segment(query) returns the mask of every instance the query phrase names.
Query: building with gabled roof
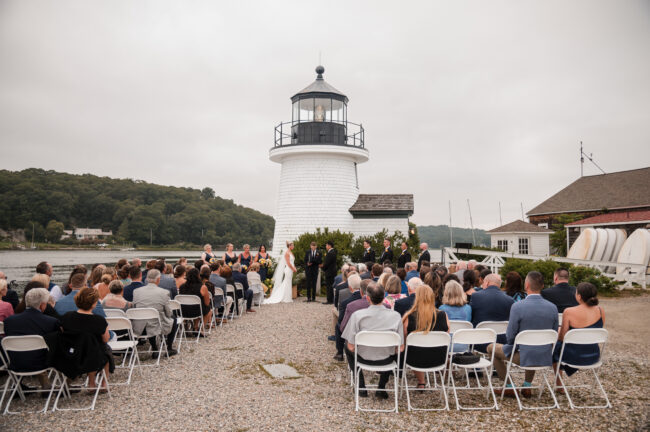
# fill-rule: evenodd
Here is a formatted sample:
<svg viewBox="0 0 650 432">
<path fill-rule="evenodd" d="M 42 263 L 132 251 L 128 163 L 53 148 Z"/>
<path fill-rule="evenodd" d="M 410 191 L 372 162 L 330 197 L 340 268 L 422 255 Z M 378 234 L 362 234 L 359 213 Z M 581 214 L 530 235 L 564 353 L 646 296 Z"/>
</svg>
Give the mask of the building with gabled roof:
<svg viewBox="0 0 650 432">
<path fill-rule="evenodd" d="M 500 249 L 508 253 L 539 256 L 548 256 L 550 253 L 550 235 L 554 231 L 520 220 L 516 220 L 509 223 L 491 230 L 487 231 L 491 239 L 491 247 Z"/>
</svg>

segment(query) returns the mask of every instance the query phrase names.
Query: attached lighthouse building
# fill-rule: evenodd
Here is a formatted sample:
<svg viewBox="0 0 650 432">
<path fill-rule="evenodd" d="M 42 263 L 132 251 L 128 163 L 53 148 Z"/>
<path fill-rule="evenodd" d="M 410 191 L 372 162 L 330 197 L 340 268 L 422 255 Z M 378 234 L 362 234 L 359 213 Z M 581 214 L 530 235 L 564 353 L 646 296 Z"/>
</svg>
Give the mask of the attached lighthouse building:
<svg viewBox="0 0 650 432">
<path fill-rule="evenodd" d="M 294 240 L 304 232 L 313 232 L 320 228 L 352 232 L 357 236 L 371 235 L 386 228 L 390 233 L 399 231 L 406 235 L 408 231 L 408 218 L 413 212 L 413 195 L 363 195 L 359 193 L 357 164 L 369 161 L 369 152 L 365 147 L 363 126 L 348 121 L 347 114 L 348 97 L 323 80 L 324 67 L 320 66 L 316 68 L 317 78 L 313 83 L 292 97 L 292 118 L 290 122 L 284 122 L 275 127 L 275 143 L 269 154 L 270 160 L 281 164 L 281 171 L 273 246 L 275 252 L 283 250 L 287 241 Z"/>
</svg>

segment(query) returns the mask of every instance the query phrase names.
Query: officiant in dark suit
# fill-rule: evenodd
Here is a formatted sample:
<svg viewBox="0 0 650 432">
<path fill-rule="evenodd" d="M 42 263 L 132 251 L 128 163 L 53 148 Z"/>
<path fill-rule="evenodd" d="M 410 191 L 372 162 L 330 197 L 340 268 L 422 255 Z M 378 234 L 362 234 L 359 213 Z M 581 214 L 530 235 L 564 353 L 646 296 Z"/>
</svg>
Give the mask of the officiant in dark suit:
<svg viewBox="0 0 650 432">
<path fill-rule="evenodd" d="M 411 255 L 408 249 L 406 242 L 402 242 L 401 247 L 401 252 L 399 257 L 398 258 L 397 268 L 404 268 L 406 264 L 407 263 L 411 261 Z"/>
<path fill-rule="evenodd" d="M 421 243 L 420 246 L 421 254 L 418 260 L 418 266 L 417 268 L 418 272 L 419 272 L 423 262 L 426 261 L 431 262 L 430 254 L 428 250 L 428 244 L 426 243 Z"/>
<path fill-rule="evenodd" d="M 337 272 L 337 252 L 332 241 L 328 241 L 326 245 L 327 252 L 325 256 L 321 265 L 325 274 L 325 278 L 327 290 L 327 301 L 323 304 L 333 304 L 334 296 L 333 288 L 334 280 L 336 276 Z"/>
<path fill-rule="evenodd" d="M 306 252 L 304 261 L 305 263 L 305 271 L 307 286 L 307 302 L 315 301 L 317 280 L 318 280 L 319 266 L 322 262 L 322 257 L 320 252 L 318 251 L 316 242 L 311 242 L 310 249 Z"/>
<path fill-rule="evenodd" d="M 373 264 L 376 260 L 376 255 L 369 242 L 367 240 L 363 242 L 364 248 L 364 252 L 362 260 L 363 263 L 369 262 L 373 262 Z"/>
<path fill-rule="evenodd" d="M 384 250 L 380 258 L 379 264 L 384 264 L 384 262 L 388 261 L 393 262 L 393 254 L 392 250 L 390 246 L 390 242 L 388 239 L 384 239 Z"/>
</svg>

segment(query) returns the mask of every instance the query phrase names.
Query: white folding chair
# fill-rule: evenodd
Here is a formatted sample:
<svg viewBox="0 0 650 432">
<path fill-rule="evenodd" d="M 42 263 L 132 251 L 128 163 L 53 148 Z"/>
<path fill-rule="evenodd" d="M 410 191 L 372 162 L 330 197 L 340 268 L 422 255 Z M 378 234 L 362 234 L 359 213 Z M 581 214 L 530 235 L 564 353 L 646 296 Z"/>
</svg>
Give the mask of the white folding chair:
<svg viewBox="0 0 650 432">
<path fill-rule="evenodd" d="M 481 356 L 478 362 L 467 364 L 450 363 L 448 374 L 448 385 L 451 384 L 456 404 L 457 410 L 465 409 L 472 410 L 499 409 L 491 380 L 493 365 L 494 351 L 489 359 Z M 451 344 L 460 344 L 469 345 L 471 350 L 473 345 L 482 344 L 490 344 L 496 342 L 496 332 L 488 328 L 482 329 L 460 329 L 453 333 Z M 459 390 L 464 390 L 485 391 L 487 400 L 492 395 L 493 404 L 486 407 L 482 406 L 466 407 L 462 406 L 459 401 L 458 394 Z M 477 376 L 477 380 L 478 386 L 472 387 L 466 370 L 475 370 L 477 369 L 482 370 L 487 381 L 487 388 L 481 386 Z M 467 386 L 457 388 L 453 374 L 453 367 L 461 369 L 466 371 L 465 375 L 467 380 Z"/>
<path fill-rule="evenodd" d="M 235 293 L 240 295 L 241 297 L 237 300 L 238 306 L 238 313 L 237 317 L 240 317 L 244 315 L 246 310 L 246 300 L 244 297 L 245 292 L 242 284 L 238 282 L 234 282 L 235 289 Z"/>
<path fill-rule="evenodd" d="M 471 322 L 467 321 L 457 320 L 449 320 L 449 333 L 451 334 L 455 333 L 455 331 L 462 329 L 472 329 L 474 328 Z"/>
<path fill-rule="evenodd" d="M 560 328 L 562 324 L 563 314 L 563 313 L 558 313 L 558 319 Z"/>
<path fill-rule="evenodd" d="M 4 324 L 1 320 L 0 322 L 0 336 L 5 334 L 4 329 Z"/>
<path fill-rule="evenodd" d="M 383 412 L 398 412 L 398 384 L 399 362 L 401 339 L 399 334 L 395 332 L 385 331 L 360 331 L 355 337 L 354 363 L 355 367 L 354 379 L 355 385 L 355 410 L 360 411 Z M 365 409 L 360 407 L 359 400 L 359 390 L 382 391 L 393 392 L 395 405 L 393 409 L 389 410 Z M 397 359 L 385 365 L 372 365 L 360 362 L 358 358 L 358 350 L 360 346 L 378 348 L 395 348 L 397 355 Z M 391 372 L 394 376 L 394 390 L 387 389 L 381 390 L 376 386 L 369 386 L 367 383 L 364 389 L 359 389 L 359 375 L 362 370 L 373 372 Z"/>
<path fill-rule="evenodd" d="M 181 305 L 178 301 L 174 299 L 175 300 L 169 300 L 168 304 L 169 304 L 171 310 L 176 314 L 174 319 L 176 320 L 177 328 L 175 339 L 178 340 L 177 350 L 180 354 L 182 342 L 186 337 L 185 331 L 185 327 L 183 323 L 182 310 Z"/>
<path fill-rule="evenodd" d="M 132 322 L 137 321 L 157 322 L 158 327 L 160 330 L 160 334 L 152 334 L 151 330 L 147 329 L 147 334 L 135 335 L 136 339 L 143 340 L 147 340 L 152 337 L 156 338 L 160 337 L 161 340 L 157 350 L 155 352 L 151 346 L 149 351 L 158 353 L 155 365 L 158 366 L 160 363 L 160 359 L 164 352 L 167 356 L 169 358 L 168 348 L 166 342 L 166 336 L 163 332 L 159 312 L 154 308 L 131 308 L 126 311 L 127 316 Z M 153 366 L 148 364 L 143 364 L 143 366 Z"/>
<path fill-rule="evenodd" d="M 201 333 L 205 331 L 205 325 L 202 313 L 201 312 L 202 299 L 198 296 L 194 295 L 180 295 L 180 294 L 175 297 L 175 301 L 179 302 L 182 308 L 183 305 L 190 306 L 198 306 L 198 311 L 199 311 L 197 316 L 187 316 L 184 313 L 181 317 L 183 321 L 183 326 L 185 322 L 190 322 L 193 329 L 194 320 L 199 319 L 200 321 L 200 325 L 198 331 L 197 330 L 196 343 L 198 344 Z"/>
<path fill-rule="evenodd" d="M 24 401 L 24 393 L 41 393 L 47 391 L 48 395 L 47 399 L 42 410 L 38 411 L 46 413 L 55 389 L 60 386 L 64 379 L 55 368 L 50 367 L 39 370 L 26 372 L 21 372 L 13 370 L 17 365 L 10 364 L 6 365 L 3 357 L 1 362 L 4 364 L 9 375 L 5 384 L 0 401 L 0 407 L 2 406 L 6 392 L 11 392 L 3 414 L 18 414 L 26 412 L 18 412 L 10 411 L 10 404 L 18 391 L 19 397 Z M 1 341 L 2 347 L 9 358 L 12 352 L 17 353 L 23 353 L 35 351 L 48 350 L 48 347 L 41 335 L 28 335 L 26 336 L 6 336 Z M 51 373 L 52 383 L 49 390 L 35 390 L 27 391 L 21 389 L 21 382 L 24 377 L 35 376 L 43 373 Z"/>
<path fill-rule="evenodd" d="M 223 311 L 221 315 L 220 326 L 222 326 L 223 322 L 226 318 L 228 313 L 227 307 L 228 299 L 224 292 L 222 288 L 215 287 L 215 293 L 212 298 L 213 310 L 213 319 L 216 326 L 216 321 L 217 319 L 216 314 L 219 308 L 223 306 Z M 220 302 L 222 306 L 217 306 Z"/>
<path fill-rule="evenodd" d="M 506 334 L 507 329 L 509 321 L 484 321 L 477 324 L 476 328 L 478 329 L 485 328 L 489 328 L 495 331 L 496 335 Z"/>
<path fill-rule="evenodd" d="M 549 370 L 553 371 L 552 365 L 540 366 L 521 366 L 512 361 L 519 345 L 532 346 L 542 346 L 549 345 L 549 359 L 551 358 L 553 349 L 557 340 L 558 335 L 555 330 L 525 330 L 516 335 L 510 358 L 507 363 L 507 369 L 501 393 L 501 398 L 503 398 L 506 388 L 513 390 L 519 406 L 519 410 L 528 409 L 551 409 L 559 407 L 554 391 L 547 378 L 546 373 Z M 513 368 L 517 369 L 538 371 L 542 372 L 542 376 L 546 387 L 551 395 L 554 403 L 548 406 L 541 406 L 527 407 L 523 405 L 519 394 L 519 390 L 526 389 L 532 390 L 539 387 L 538 399 L 541 398 L 545 385 L 526 387 L 520 386 L 516 386 L 512 377 Z M 509 381 L 512 387 L 506 387 Z"/>
<path fill-rule="evenodd" d="M 600 390 L 605 401 L 605 405 L 587 406 L 583 406 L 575 405 L 569 394 L 569 388 L 590 387 L 593 386 L 570 386 L 566 385 L 558 367 L 556 374 L 556 384 L 559 377 L 561 384 L 560 388 L 563 388 L 571 409 L 580 408 L 612 408 L 607 395 L 598 377 L 597 373 L 602 365 L 602 358 L 605 344 L 608 338 L 608 333 L 606 329 L 598 328 L 586 328 L 582 329 L 576 329 L 570 330 L 565 334 L 560 353 L 559 366 L 568 366 L 578 370 L 592 370 L 595 382 Z M 600 355 L 597 362 L 590 365 L 574 365 L 563 360 L 566 344 L 584 345 L 593 344 L 599 345 Z"/>
<path fill-rule="evenodd" d="M 127 318 L 126 312 L 125 311 L 121 309 L 109 308 L 104 308 L 104 311 L 107 318 L 110 317 L 116 317 Z"/>
<path fill-rule="evenodd" d="M 450 347 L 450 343 L 451 337 L 447 332 L 433 331 L 428 333 L 418 332 L 411 333 L 407 337 L 404 355 L 403 378 L 403 387 L 406 391 L 408 410 L 431 411 L 449 410 L 448 398 L 444 384 L 447 358 Z M 444 399 L 444 408 L 416 408 L 411 405 L 407 375 L 408 369 L 418 372 L 425 373 L 427 378 L 427 385 L 425 389 L 413 388 L 411 389 L 424 392 L 429 391 L 440 391 L 441 395 Z M 409 365 L 409 347 L 432 348 L 441 347 L 445 347 L 444 361 L 439 365 L 427 368 L 420 368 Z M 429 381 L 429 373 L 433 373 L 434 377 L 434 387 L 432 388 Z M 437 384 L 436 373 L 440 374 L 440 388 Z"/>
<path fill-rule="evenodd" d="M 254 294 L 253 299 L 253 304 L 259 307 L 262 305 L 264 297 L 264 292 L 263 288 L 261 284 L 257 284 L 250 287 L 253 291 Z"/>
<path fill-rule="evenodd" d="M 228 319 L 232 320 L 235 316 L 235 312 L 237 308 L 237 302 L 235 288 L 233 285 L 227 283 L 226 288 L 226 295 L 231 295 L 233 302 L 230 310 Z"/>
<path fill-rule="evenodd" d="M 132 323 L 127 317 L 107 317 L 108 329 L 114 331 L 113 332 L 127 330 L 127 340 L 123 340 L 109 341 L 108 344 L 111 348 L 113 354 L 123 354 L 123 359 L 121 365 L 117 367 L 128 369 L 128 376 L 125 382 L 116 382 L 112 380 L 111 385 L 130 385 L 132 374 L 136 363 L 140 366 L 139 358 L 137 348 L 137 340 L 135 340 L 132 329 Z"/>
</svg>

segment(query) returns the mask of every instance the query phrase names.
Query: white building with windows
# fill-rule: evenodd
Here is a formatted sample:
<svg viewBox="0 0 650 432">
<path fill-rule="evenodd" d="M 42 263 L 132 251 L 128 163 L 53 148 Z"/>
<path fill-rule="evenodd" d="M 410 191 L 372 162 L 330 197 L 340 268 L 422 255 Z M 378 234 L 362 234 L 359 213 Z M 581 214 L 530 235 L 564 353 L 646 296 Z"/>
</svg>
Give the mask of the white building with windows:
<svg viewBox="0 0 650 432">
<path fill-rule="evenodd" d="M 554 231 L 521 220 L 517 220 L 500 227 L 487 231 L 491 238 L 491 247 L 500 249 L 507 253 L 538 256 L 546 256 L 550 255 L 550 236 Z"/>
<path fill-rule="evenodd" d="M 409 228 L 408 221 L 414 210 L 413 194 L 360 194 L 357 165 L 369 161 L 369 153 L 366 147 L 363 127 L 348 120 L 347 109 L 348 97 L 323 80 L 324 67 L 318 65 L 316 69 L 317 77 L 315 81 L 292 97 L 292 120 L 276 125 L 274 146 L 269 153 L 270 160 L 281 165 L 281 169 L 273 243 L 273 254 L 283 250 L 287 241 L 293 241 L 305 232 L 314 232 L 319 228 L 354 233 L 357 237 L 371 235 L 386 229 L 390 235 L 397 231 L 407 236 Z"/>
</svg>

